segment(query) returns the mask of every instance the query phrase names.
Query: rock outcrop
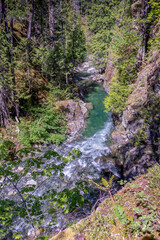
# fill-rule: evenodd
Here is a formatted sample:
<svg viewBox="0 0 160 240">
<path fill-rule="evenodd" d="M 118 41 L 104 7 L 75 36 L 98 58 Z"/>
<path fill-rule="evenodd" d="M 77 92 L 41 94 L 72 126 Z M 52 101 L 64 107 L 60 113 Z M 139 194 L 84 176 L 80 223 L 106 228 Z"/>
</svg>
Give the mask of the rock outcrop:
<svg viewBox="0 0 160 240">
<path fill-rule="evenodd" d="M 160 51 L 156 50 L 158 51 L 153 52 L 151 57 L 146 65 L 142 66 L 142 70 L 138 73 L 138 77 L 134 85 L 133 90 L 128 99 L 127 103 L 127 107 L 122 113 L 118 115 L 113 113 L 113 117 L 115 121 L 115 129 L 112 133 L 111 136 L 113 143 L 111 147 L 114 158 L 116 154 L 116 156 L 123 161 L 123 178 L 129 178 L 144 173 L 148 167 L 154 164 L 159 161 L 160 147 L 160 139 L 159 141 L 160 133 L 160 76 L 159 72 L 160 68 Z M 105 86 L 107 86 L 107 90 L 110 83 L 110 77 L 114 76 L 115 70 L 110 61 L 107 65 L 106 73 L 107 71 L 108 73 L 106 76 Z"/>
<path fill-rule="evenodd" d="M 113 63 L 114 61 L 113 53 L 111 52 L 110 51 L 107 61 L 107 63 L 105 71 L 105 79 L 103 85 L 103 86 L 107 93 L 109 92 L 109 88 L 111 83 L 112 78 L 115 76 L 117 70 Z"/>
<path fill-rule="evenodd" d="M 73 136 L 75 135 L 81 130 L 85 127 L 85 120 L 88 116 L 89 112 L 88 110 L 93 108 L 93 107 L 92 103 L 85 103 L 81 100 L 75 101 L 71 99 L 68 100 L 60 101 L 57 103 L 62 110 L 66 117 L 67 124 L 68 128 L 68 133 L 72 135 Z"/>
</svg>

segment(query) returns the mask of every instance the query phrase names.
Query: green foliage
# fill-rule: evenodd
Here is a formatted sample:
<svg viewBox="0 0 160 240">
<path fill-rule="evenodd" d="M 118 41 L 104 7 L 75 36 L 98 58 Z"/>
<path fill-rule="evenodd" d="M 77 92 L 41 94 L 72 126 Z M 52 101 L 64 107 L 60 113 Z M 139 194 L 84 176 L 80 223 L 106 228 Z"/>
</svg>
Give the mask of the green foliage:
<svg viewBox="0 0 160 240">
<path fill-rule="evenodd" d="M 150 10 L 148 14 L 147 19 L 148 21 L 154 23 L 154 24 L 158 22 L 159 21 L 160 13 L 160 4 L 159 0 L 150 0 L 149 2 L 150 6 Z"/>
<path fill-rule="evenodd" d="M 131 28 L 132 24 L 132 22 L 129 18 L 126 24 L 126 22 L 123 23 L 127 25 L 122 24 L 123 22 L 120 23 L 119 26 L 114 29 L 113 32 L 112 42 L 110 48 L 111 56 L 114 63 L 115 67 L 117 70 L 116 74 L 111 81 L 111 84 L 109 90 L 109 94 L 104 101 L 104 106 L 105 104 L 106 111 L 112 110 L 116 113 L 119 113 L 124 110 L 126 106 L 126 102 L 130 93 L 131 93 L 132 88 L 129 84 L 133 83 L 136 77 L 136 66 L 138 50 L 140 45 L 140 37 L 138 36 L 136 31 Z"/>
<path fill-rule="evenodd" d="M 126 84 L 120 82 L 115 78 L 113 78 L 111 82 L 111 85 L 109 91 L 109 95 L 105 98 L 104 103 L 106 109 L 106 113 L 107 112 L 111 110 L 112 110 L 116 113 L 118 113 L 124 110 L 126 105 L 126 100 L 127 100 L 129 95 L 131 92 L 131 87 Z"/>
<path fill-rule="evenodd" d="M 50 238 L 47 234 L 46 236 L 40 236 L 33 239 L 35 240 L 48 240 Z"/>
<path fill-rule="evenodd" d="M 112 42 L 110 48 L 113 53 L 113 57 L 114 63 L 118 71 L 118 75 L 119 81 L 126 83 L 132 83 L 136 76 L 136 66 L 138 50 L 140 46 L 140 42 L 141 38 L 139 37 L 137 32 L 133 28 L 132 30 L 133 21 L 129 19 L 128 18 L 127 22 L 122 23 L 117 27 L 113 30 L 113 35 Z"/>
<path fill-rule="evenodd" d="M 130 3 L 128 2 L 122 4 L 117 1 L 113 1 L 108 5 L 101 2 L 100 0 L 97 4 L 96 0 L 91 9 L 93 13 L 88 15 L 89 22 L 89 26 L 91 30 L 91 40 L 88 45 L 92 53 L 97 57 L 101 57 L 102 62 L 107 60 L 106 59 L 109 52 L 112 60 L 117 71 L 116 76 L 112 79 L 109 91 L 109 97 L 108 95 L 104 102 L 107 111 L 112 110 L 117 113 L 119 113 L 125 109 L 125 105 L 131 90 L 130 84 L 133 83 L 136 77 L 136 66 L 137 60 L 138 50 L 140 46 L 141 39 L 138 35 L 137 31 L 132 28 L 134 20 L 129 17 L 130 15 L 129 11 L 130 7 Z M 115 24 L 115 12 L 118 12 L 119 24 Z"/>
<path fill-rule="evenodd" d="M 14 143 L 8 140 L 1 140 L 0 138 L 0 159 L 11 159 L 11 154 L 13 153 L 12 150 L 14 151 L 14 147 L 15 147 Z"/>
<path fill-rule="evenodd" d="M 94 184 L 100 189 L 106 191 L 107 191 L 111 188 L 114 177 L 114 176 L 113 174 L 109 181 L 105 180 L 107 179 L 102 178 L 102 182 L 103 186 L 100 185 L 92 180 L 89 179 L 90 182 Z"/>
<path fill-rule="evenodd" d="M 124 211 L 123 207 L 121 205 L 117 204 L 116 205 L 115 203 L 114 208 L 113 210 L 115 215 L 118 220 L 119 221 L 125 226 L 127 226 L 130 222 L 125 212 Z"/>
<path fill-rule="evenodd" d="M 159 25 L 159 30 L 157 32 L 154 37 L 154 39 L 150 39 L 148 42 L 149 47 L 152 51 L 153 50 L 158 48 L 159 50 L 160 44 L 160 27 Z"/>
<path fill-rule="evenodd" d="M 146 141 L 146 132 L 145 125 L 139 130 L 138 130 L 135 136 L 134 141 L 135 146 L 140 146 L 140 145 L 145 143 Z"/>
<path fill-rule="evenodd" d="M 74 227 L 75 230 L 79 232 L 84 232 L 84 229 L 88 240 L 93 240 L 93 239 L 97 240 L 102 239 L 107 239 L 109 237 L 108 228 L 108 218 L 105 216 L 100 213 L 102 212 L 95 212 L 93 217 L 92 219 L 88 219 L 84 221 L 81 222 L 81 223 Z"/>
<path fill-rule="evenodd" d="M 31 54 L 31 60 L 34 65 L 40 69 L 42 74 L 54 82 L 60 83 L 65 81 L 65 78 L 71 75 L 77 65 L 84 60 L 85 54 L 85 38 L 84 33 L 81 27 L 82 26 L 80 15 L 76 11 L 72 9 L 72 2 L 62 1 L 62 7 L 57 1 L 55 4 L 55 24 L 54 35 L 56 36 L 54 40 L 54 50 L 49 42 L 47 45 L 44 43 L 40 45 L 42 46 L 36 45 L 33 46 Z"/>
<path fill-rule="evenodd" d="M 8 44 L 8 39 L 9 35 L 7 36 L 4 31 L 3 32 L 1 28 L 0 31 L 0 40 L 1 44 L 0 53 L 1 58 L 0 69 L 0 87 L 4 86 L 1 84 L 4 82 L 9 83 L 11 79 L 11 73 L 10 69 L 11 65 L 9 61 L 8 50 L 10 46 L 9 42 Z"/>
<path fill-rule="evenodd" d="M 82 192 L 86 194 L 87 194 L 89 190 L 88 183 L 85 181 L 81 181 L 74 184 L 77 186 L 69 190 L 70 189 L 65 189 L 59 193 L 57 194 L 56 198 L 52 201 L 51 206 L 53 205 L 54 206 L 56 202 L 56 207 L 59 208 L 63 208 L 64 213 L 67 214 L 72 211 L 76 209 L 78 207 L 83 207 L 84 205 L 84 198 L 82 194 L 81 194 Z M 71 156 L 74 160 L 75 156 L 75 151 L 76 153 L 76 157 L 79 157 L 80 152 L 77 150 L 72 150 L 69 156 L 71 155 Z"/>
<path fill-rule="evenodd" d="M 65 158 L 60 156 L 56 151 L 49 150 L 44 153 L 37 149 L 32 150 L 26 149 L 22 149 L 17 152 L 17 157 L 16 161 L 7 160 L 1 159 L 0 168 L 0 186 L 2 190 L 1 194 L 0 209 L 0 237 L 4 236 L 10 231 L 12 231 L 14 239 L 19 239 L 23 236 L 24 232 L 17 232 L 14 227 L 16 219 L 22 218 L 26 224 L 29 223 L 33 229 L 40 227 L 44 220 L 46 215 L 46 210 L 53 218 L 51 222 L 54 225 L 56 216 L 54 211 L 58 208 L 62 208 L 65 214 L 72 210 L 79 206 L 83 206 L 84 200 L 82 193 L 87 191 L 87 183 L 83 182 L 77 183 L 75 188 L 71 189 L 65 189 L 61 192 L 57 192 L 51 187 L 45 190 L 46 191 L 40 194 L 37 194 L 41 188 L 47 181 L 52 175 L 63 176 L 63 170 L 66 164 L 71 161 L 72 157 L 72 153 Z M 32 181 L 34 180 L 33 184 L 30 183 L 26 184 L 26 180 L 24 180 L 29 174 Z M 9 195 L 5 193 L 12 190 L 14 191 Z M 44 204 L 49 206 L 45 210 L 43 206 Z M 44 236 L 36 239 L 48 239 Z M 18 170 L 20 166 L 22 170 Z M 57 163 L 55 165 L 55 159 Z M 76 151 L 77 155 L 79 153 Z"/>
<path fill-rule="evenodd" d="M 133 209 L 133 213 L 134 219 L 133 218 L 131 222 L 131 218 L 127 219 L 123 212 L 121 213 L 119 219 L 123 214 L 123 222 L 128 221 L 129 219 L 129 221 L 125 226 L 127 231 L 138 236 L 140 236 L 144 233 L 149 233 L 152 235 L 156 234 L 155 233 L 155 228 L 156 230 L 158 226 L 157 224 L 159 220 L 158 219 L 158 214 L 157 210 L 158 206 L 157 205 L 159 197 L 159 187 L 160 179 L 159 175 L 160 171 L 160 166 L 156 166 L 156 167 L 151 168 L 150 167 L 149 172 L 145 177 L 149 180 L 149 184 L 146 184 L 145 189 L 141 191 L 136 192 L 135 190 L 134 194 L 135 198 L 136 206 L 135 208 L 131 208 Z M 128 185 L 134 189 L 138 187 L 134 182 L 132 182 Z M 139 188 L 141 185 L 140 183 Z M 128 228 L 127 226 L 128 223 Z"/>
<path fill-rule="evenodd" d="M 75 230 L 81 233 L 84 233 L 86 238 L 90 240 L 95 239 L 122 239 L 120 238 L 129 239 L 136 239 L 143 238 L 147 234 L 153 238 L 158 239 L 159 235 L 159 204 L 160 194 L 159 190 L 160 178 L 160 165 L 150 168 L 147 174 L 138 178 L 134 182 L 133 180 L 125 185 L 124 189 L 123 189 L 114 195 L 114 201 L 110 201 L 111 199 L 107 199 L 101 203 L 99 207 L 88 219 L 83 221 L 75 226 Z M 103 185 L 107 187 L 107 183 L 105 179 L 103 179 Z M 97 184 L 96 184 L 100 189 L 103 188 Z"/>
<path fill-rule="evenodd" d="M 113 174 L 108 182 L 106 179 L 102 178 L 102 182 L 103 186 L 100 185 L 92 180 L 89 179 L 89 181 L 95 185 L 96 185 L 97 188 L 104 191 L 109 193 L 109 195 L 114 203 L 114 200 L 110 190 L 111 189 L 114 177 L 114 176 Z"/>
<path fill-rule="evenodd" d="M 160 181 L 160 165 L 154 167 L 149 169 L 148 174 L 149 184 L 149 188 L 152 189 L 153 193 L 154 191 L 153 197 L 155 202 L 155 204 L 157 200 L 156 200 L 160 195 L 160 193 L 158 189 L 159 189 Z"/>
<path fill-rule="evenodd" d="M 122 180 L 118 181 L 121 186 L 125 185 L 127 182 L 126 180 L 120 179 Z"/>
<path fill-rule="evenodd" d="M 47 99 L 49 104 L 53 104 L 53 101 L 63 100 L 67 100 L 68 99 L 73 98 L 73 94 L 71 92 L 71 87 L 69 86 L 65 86 L 65 88 L 61 88 L 58 86 L 54 86 L 50 85 L 49 88 L 49 92 L 48 97 Z"/>
<path fill-rule="evenodd" d="M 151 205 L 149 196 L 145 196 L 147 195 L 143 192 L 145 191 L 142 191 L 138 193 L 133 194 L 136 196 L 136 200 L 138 207 L 134 209 L 135 213 L 137 217 L 136 221 L 133 222 L 131 226 L 131 229 L 137 234 L 139 234 L 139 229 L 141 229 L 141 231 L 145 233 L 146 232 L 150 232 L 151 234 L 154 232 L 153 228 L 154 224 L 158 221 L 156 212 L 154 211 L 158 208 L 154 206 L 153 203 Z M 148 208 L 148 213 L 146 214 L 145 208 Z"/>
<path fill-rule="evenodd" d="M 26 146 L 30 146 L 30 144 L 38 143 L 42 143 L 46 142 L 47 143 L 51 143 L 49 142 L 55 143 L 58 145 L 63 142 L 63 141 L 66 137 L 64 133 L 66 129 L 65 120 L 64 122 L 64 117 L 60 111 L 56 109 L 53 104 L 48 104 L 47 106 L 43 105 L 41 108 L 37 108 L 34 112 L 34 117 L 31 121 L 23 122 L 19 124 L 20 131 L 19 136 L 20 141 Z"/>
<path fill-rule="evenodd" d="M 154 28 L 157 29 L 156 33 L 148 40 L 148 45 L 150 49 L 156 49 L 160 47 L 160 24 L 159 20 L 160 16 L 160 2 L 157 0 L 151 0 L 149 1 L 150 7 L 149 12 L 147 18 L 147 19 L 151 26 L 150 27 L 150 28 Z"/>
<path fill-rule="evenodd" d="M 110 43 L 112 39 L 112 31 L 111 31 L 115 23 L 116 18 L 117 14 L 117 5 L 118 5 L 120 1 L 116 0 L 118 1 L 111 1 L 109 5 L 107 1 L 92 1 L 92 3 L 89 9 L 88 8 L 87 21 L 89 34 L 89 38 L 87 42 L 87 47 L 89 51 L 94 57 L 94 61 L 98 60 L 99 62 L 100 60 L 100 67 L 104 67 L 106 63 L 106 59 L 108 54 L 108 48 Z"/>
<path fill-rule="evenodd" d="M 79 205 L 79 207 L 83 207 L 84 203 L 84 198 L 81 194 L 79 189 L 75 188 L 74 188 L 70 190 L 66 189 L 65 188 L 62 192 L 58 193 L 56 197 L 52 203 L 56 202 L 56 207 L 59 208 L 63 208 L 64 213 L 67 214 L 72 211 L 76 209 Z"/>
<path fill-rule="evenodd" d="M 4 87 L 7 94 L 5 107 L 10 114 L 6 118 L 12 117 L 13 118 L 21 116 L 29 116 L 33 106 L 37 106 L 42 99 L 46 96 L 46 90 L 59 87 L 64 89 L 67 91 L 56 91 L 64 99 L 70 96 L 69 91 L 66 90 L 72 81 L 73 77 L 73 73 L 77 65 L 83 61 L 86 55 L 85 40 L 80 13 L 74 8 L 72 1 L 46 1 L 37 1 L 32 6 L 32 2 L 26 3 L 22 3 L 20 0 L 3 2 L 5 5 L 4 10 L 8 9 L 5 14 L 1 13 L 1 18 L 0 39 L 1 45 L 0 54 L 1 58 L 0 69 L 0 87 Z M 52 24 L 54 37 L 52 38 L 51 30 L 50 13 L 50 4 L 53 5 L 54 16 Z M 30 19 L 31 7 L 33 7 L 33 18 Z M 10 24 L 10 20 L 13 20 L 13 32 Z M 29 23 L 35 27 L 29 30 Z M 60 137 L 56 137 L 58 138 L 57 142 L 61 142 Z M 6 125 L 1 121 L 1 125 Z M 56 136 L 52 137 L 53 140 Z M 8 20 L 5 22 L 5 18 Z"/>
</svg>

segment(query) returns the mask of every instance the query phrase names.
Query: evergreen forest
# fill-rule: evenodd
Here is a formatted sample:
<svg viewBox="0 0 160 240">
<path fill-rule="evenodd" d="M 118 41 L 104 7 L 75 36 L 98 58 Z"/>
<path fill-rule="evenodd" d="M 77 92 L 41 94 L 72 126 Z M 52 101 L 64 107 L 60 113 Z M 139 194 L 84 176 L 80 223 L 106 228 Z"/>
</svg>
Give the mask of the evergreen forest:
<svg viewBox="0 0 160 240">
<path fill-rule="evenodd" d="M 160 8 L 160 0 L 0 0 L 0 240 L 28 239 L 50 239 L 59 232 L 52 228 L 58 223 L 55 213 L 58 209 L 68 216 L 75 214 L 81 209 L 88 204 L 87 193 L 93 198 L 92 191 L 98 194 L 98 200 L 92 200 L 92 209 L 89 213 L 82 215 L 87 219 L 61 235 L 66 226 L 62 228 L 56 239 L 77 240 L 105 240 L 160 239 L 159 229 L 160 215 L 160 197 L 159 193 L 160 179 L 159 158 L 160 150 Z M 102 179 L 78 181 L 70 188 L 64 188 L 59 191 L 52 188 L 44 190 L 42 195 L 38 194 L 39 189 L 51 176 L 64 177 L 64 168 L 74 161 L 78 161 L 82 154 L 78 149 L 73 149 L 66 155 L 57 152 L 58 146 L 64 144 L 72 132 L 68 126 L 73 120 L 78 124 L 75 120 L 79 113 L 75 106 L 81 110 L 80 120 L 84 117 L 84 122 L 94 107 L 90 104 L 86 114 L 82 111 L 85 105 L 84 93 L 89 93 L 90 89 L 88 85 L 83 86 L 76 84 L 84 79 L 80 70 L 82 65 L 89 62 L 95 68 L 93 74 L 97 74 L 98 78 L 93 84 L 101 84 L 107 93 L 103 103 L 106 114 L 111 113 L 114 129 L 110 130 L 107 144 L 110 148 L 109 157 L 102 154 L 100 163 L 112 159 L 117 167 L 117 175 L 113 178 L 114 171 L 104 169 Z M 48 212 L 52 218 L 47 226 L 43 223 L 47 220 Z M 114 195 L 123 185 L 125 190 L 118 195 Z M 102 202 L 101 209 L 99 213 L 95 208 Z M 21 222 L 27 225 L 26 229 L 17 226 L 21 226 Z M 127 210 L 126 205 L 131 199 L 130 206 Z M 113 211 L 106 213 L 107 208 Z M 30 175 L 33 180 L 28 180 Z M 95 145 L 99 143 L 97 138 Z M 141 180 L 136 179 L 140 175 Z"/>
</svg>

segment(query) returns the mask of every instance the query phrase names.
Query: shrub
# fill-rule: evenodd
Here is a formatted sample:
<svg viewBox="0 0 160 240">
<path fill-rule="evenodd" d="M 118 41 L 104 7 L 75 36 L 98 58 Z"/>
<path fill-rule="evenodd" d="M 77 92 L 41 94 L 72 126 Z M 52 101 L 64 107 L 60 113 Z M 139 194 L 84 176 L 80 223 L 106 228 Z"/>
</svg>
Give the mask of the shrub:
<svg viewBox="0 0 160 240">
<path fill-rule="evenodd" d="M 28 146 L 35 143 L 46 143 L 50 142 L 54 143 L 59 144 L 65 139 L 65 133 L 64 135 L 65 130 L 66 130 L 64 117 L 61 112 L 58 111 L 54 106 L 48 105 L 49 106 L 44 106 L 35 110 L 33 120 L 30 120 L 26 122 L 21 122 L 23 123 L 19 124 L 20 129 L 19 138 L 23 145 Z"/>
<path fill-rule="evenodd" d="M 112 81 L 112 83 L 109 90 L 109 96 L 106 97 L 104 101 L 105 109 L 106 107 L 106 112 L 112 110 L 117 113 L 118 113 L 124 110 L 125 108 L 126 101 L 131 91 L 131 87 L 123 83 L 119 82 L 118 82 L 116 78 L 113 78 Z"/>
</svg>

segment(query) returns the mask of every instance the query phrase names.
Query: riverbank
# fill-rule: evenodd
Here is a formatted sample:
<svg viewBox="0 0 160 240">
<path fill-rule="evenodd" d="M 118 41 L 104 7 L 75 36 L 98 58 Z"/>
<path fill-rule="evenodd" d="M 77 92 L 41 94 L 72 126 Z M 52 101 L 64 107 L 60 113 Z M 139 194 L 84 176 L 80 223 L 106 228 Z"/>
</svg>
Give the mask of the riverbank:
<svg viewBox="0 0 160 240">
<path fill-rule="evenodd" d="M 41 207 L 42 212 L 47 211 L 50 201 L 47 194 L 45 203 L 43 197 L 45 193 L 52 190 L 57 193 L 62 193 L 62 197 L 57 201 L 63 202 L 63 194 L 67 193 L 70 199 L 70 202 L 66 201 L 60 208 L 65 209 L 70 209 L 69 203 L 73 207 L 72 210 L 76 208 L 78 211 L 66 215 L 56 207 L 56 214 L 45 213 L 43 223 L 41 226 L 42 231 L 36 230 L 40 235 L 44 232 L 50 234 L 66 227 L 68 223 L 76 220 L 78 221 L 86 216 L 90 214 L 90 210 L 97 199 L 98 191 L 89 183 L 89 179 L 93 180 L 101 178 L 101 175 L 114 173 L 115 175 L 119 176 L 116 165 L 114 161 L 104 161 L 110 152 L 106 142 L 107 139 L 113 126 L 111 114 L 104 112 L 103 100 L 106 94 L 101 85 L 93 84 L 93 80 L 87 77 L 86 76 L 89 86 L 87 94 L 85 95 L 86 103 L 85 103 L 80 100 L 76 101 L 72 100 L 64 100 L 62 104 L 68 107 L 68 115 L 69 123 L 71 123 L 72 118 L 80 117 L 80 119 L 84 118 L 84 112 L 82 113 L 80 105 L 89 104 L 90 108 L 90 113 L 87 119 L 86 127 L 80 136 L 78 131 L 63 144 L 59 146 L 53 145 L 54 144 L 41 145 L 41 153 L 36 152 L 33 158 L 34 162 L 38 161 L 40 165 L 42 160 L 41 171 L 45 170 L 40 178 L 38 173 L 34 175 L 37 170 L 35 163 L 31 168 L 28 168 L 25 161 L 31 160 L 25 158 L 16 169 L 13 169 L 13 174 L 17 174 L 17 178 L 16 189 L 5 180 L 8 186 L 4 186 L 3 193 L 1 197 L 15 202 L 15 198 L 17 195 L 17 204 L 21 206 L 21 197 L 17 194 L 17 190 L 30 192 L 29 196 L 31 197 L 33 192 L 33 197 L 44 207 Z M 23 236 L 33 240 L 33 227 L 30 223 L 26 223 L 25 219 L 22 221 L 20 217 L 14 217 L 14 226 L 18 231 L 23 232 Z M 89 184 L 89 192 L 85 191 L 85 186 L 85 182 Z M 53 216 L 57 217 L 57 223 L 51 223 Z M 48 157 L 43 157 L 48 150 Z M 57 195 L 53 195 L 53 202 L 56 198 Z M 5 239 L 10 239 L 11 233 Z M 71 102 L 73 107 L 69 108 L 68 103 L 70 107 Z M 68 154 L 70 154 L 69 159 L 67 163 Z M 78 83 L 83 84 L 80 79 Z M 72 195 L 75 194 L 75 201 Z M 79 197 L 83 201 L 79 202 Z M 81 154 L 77 153 L 79 149 Z M 49 168 L 51 172 L 47 173 Z M 66 161 L 64 164 L 65 158 L 66 155 Z M 57 165 L 57 170 L 54 171 Z M 57 174 L 58 170 L 61 173 Z M 56 206 L 53 203 L 53 208 Z M 88 109 L 86 112 L 88 116 Z M 59 158 L 60 163 L 57 162 Z M 2 185 L 3 183 L 4 177 L 2 180 Z M 99 123 L 96 122 L 100 119 Z M 72 149 L 78 149 L 74 151 Z M 78 158 L 75 156 L 78 154 Z M 47 228 L 51 224 L 49 229 Z"/>
<path fill-rule="evenodd" d="M 159 193 L 160 173 L 160 166 L 157 165 L 156 167 L 150 169 L 148 173 L 139 177 L 134 181 L 129 182 L 119 191 L 112 197 L 105 199 L 91 215 L 86 219 L 80 221 L 79 223 L 64 231 L 62 231 L 56 236 L 49 240 L 91 240 L 95 239 L 99 240 L 108 240 L 112 239 L 117 240 L 129 240 L 133 239 L 138 240 L 159 240 L 160 238 L 159 228 L 160 216 L 160 197 Z"/>
</svg>

